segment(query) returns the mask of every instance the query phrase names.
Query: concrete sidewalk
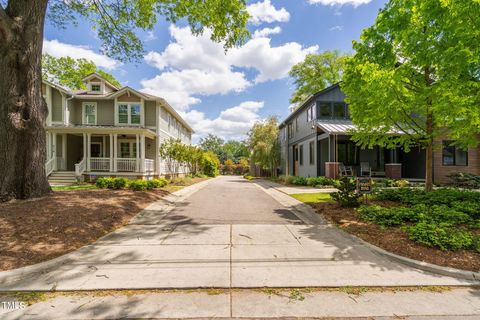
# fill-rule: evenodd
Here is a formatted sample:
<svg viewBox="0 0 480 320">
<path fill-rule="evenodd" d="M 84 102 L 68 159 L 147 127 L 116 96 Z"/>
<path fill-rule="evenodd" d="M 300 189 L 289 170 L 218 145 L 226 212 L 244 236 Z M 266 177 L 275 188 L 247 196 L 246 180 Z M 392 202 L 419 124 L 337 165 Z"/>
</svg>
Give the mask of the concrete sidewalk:
<svg viewBox="0 0 480 320">
<path fill-rule="evenodd" d="M 97 293 L 70 295 L 58 294 L 49 300 L 36 303 L 24 309 L 12 311 L 2 307 L 2 301 L 16 301 L 0 297 L 0 318 L 5 320 L 28 319 L 48 320 L 65 319 L 141 319 L 192 318 L 246 318 L 250 319 L 296 317 L 306 318 L 391 319 L 472 319 L 480 319 L 480 291 L 472 289 L 456 289 L 443 292 L 433 292 L 428 290 L 380 291 L 367 291 L 355 295 L 348 287 L 331 291 L 317 291 L 296 289 L 286 290 L 237 290 L 182 292 L 109 293 L 108 295 Z"/>
<path fill-rule="evenodd" d="M 478 282 L 434 274 L 400 264 L 378 254 L 357 239 L 319 221 L 308 223 L 317 216 L 296 200 L 272 188 L 249 182 L 239 177 L 220 177 L 203 183 L 189 187 L 147 208 L 128 225 L 110 234 L 91 245 L 56 260 L 35 266 L 0 273 L 0 291 L 21 291 L 129 289 L 182 288 L 330 287 L 357 286 L 392 286 L 441 285 L 458 286 L 480 284 Z"/>
</svg>

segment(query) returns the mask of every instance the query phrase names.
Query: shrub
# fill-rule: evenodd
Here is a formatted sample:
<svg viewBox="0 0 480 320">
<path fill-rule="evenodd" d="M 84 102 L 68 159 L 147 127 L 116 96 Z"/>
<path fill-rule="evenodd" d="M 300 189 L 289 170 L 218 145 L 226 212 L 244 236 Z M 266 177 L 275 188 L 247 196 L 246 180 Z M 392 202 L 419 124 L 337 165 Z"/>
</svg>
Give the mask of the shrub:
<svg viewBox="0 0 480 320">
<path fill-rule="evenodd" d="M 338 187 L 339 191 L 337 192 L 329 193 L 332 199 L 338 202 L 341 206 L 346 207 L 355 207 L 359 205 L 359 200 L 361 195 L 356 192 L 356 184 L 355 180 L 347 177 L 343 177 L 340 181 Z"/>
<path fill-rule="evenodd" d="M 95 184 L 97 188 L 113 188 L 113 178 L 109 177 L 101 177 L 96 180 Z"/>
<path fill-rule="evenodd" d="M 335 180 L 322 176 L 318 176 L 320 177 L 313 177 L 307 178 L 307 185 L 315 187 L 328 186 L 334 186 L 335 184 Z"/>
<path fill-rule="evenodd" d="M 115 189 L 123 189 L 127 187 L 129 182 L 128 179 L 120 177 L 118 177 L 113 179 L 113 183 L 112 188 Z"/>
<path fill-rule="evenodd" d="M 473 189 L 480 189 L 480 175 L 476 175 L 469 173 L 463 173 L 459 172 L 457 173 L 453 173 L 449 175 L 449 177 L 452 181 L 455 186 L 464 188 Z"/>
<path fill-rule="evenodd" d="M 395 226 L 404 224 L 406 222 L 417 222 L 424 218 L 425 214 L 425 206 L 421 205 L 415 206 L 411 208 L 403 207 L 397 207 L 387 208 L 376 205 L 371 205 L 369 206 L 361 206 L 358 210 L 361 219 L 367 222 L 371 222 L 383 226 Z"/>
<path fill-rule="evenodd" d="M 405 188 L 409 186 L 410 184 L 408 180 L 396 180 L 392 182 L 392 186 L 394 187 Z"/>
<path fill-rule="evenodd" d="M 473 248 L 475 244 L 474 241 L 474 237 L 471 233 L 461 229 L 453 227 L 449 224 L 444 223 L 436 224 L 425 222 L 419 222 L 414 226 L 406 228 L 410 239 L 427 246 L 438 247 L 443 250 L 456 250 Z"/>
<path fill-rule="evenodd" d="M 429 208 L 429 213 L 428 217 L 430 221 L 438 222 L 447 223 L 455 225 L 462 224 L 467 224 L 472 222 L 472 218 L 467 214 L 463 212 L 459 211 L 454 208 L 451 208 L 445 205 L 437 205 Z"/>
<path fill-rule="evenodd" d="M 244 174 L 244 178 L 250 181 L 255 179 L 256 178 L 250 175 L 246 174 L 245 176 Z"/>
<path fill-rule="evenodd" d="M 145 180 L 132 180 L 128 185 L 129 188 L 136 191 L 143 191 L 148 189 L 148 182 Z"/>
<path fill-rule="evenodd" d="M 219 169 L 220 163 L 216 155 L 212 152 L 204 152 L 202 157 L 201 164 L 201 169 L 202 173 L 210 177 L 214 177 L 218 175 L 219 173 Z"/>
<path fill-rule="evenodd" d="M 306 186 L 307 184 L 307 179 L 304 177 L 299 177 L 301 176 L 293 178 L 292 183 L 296 185 Z"/>
<path fill-rule="evenodd" d="M 167 180 L 163 178 L 161 178 L 157 179 L 147 180 L 147 189 L 150 190 L 158 188 L 161 188 L 167 185 L 168 183 L 168 181 Z"/>
</svg>

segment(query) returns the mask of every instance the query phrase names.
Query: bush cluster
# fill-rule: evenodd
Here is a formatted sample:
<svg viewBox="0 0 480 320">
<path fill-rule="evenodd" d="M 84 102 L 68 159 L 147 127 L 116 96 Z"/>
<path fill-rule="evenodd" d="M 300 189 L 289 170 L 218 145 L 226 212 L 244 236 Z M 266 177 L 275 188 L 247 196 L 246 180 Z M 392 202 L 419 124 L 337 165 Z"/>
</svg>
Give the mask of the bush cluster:
<svg viewBox="0 0 480 320">
<path fill-rule="evenodd" d="M 151 180 L 129 180 L 125 178 L 120 177 L 116 178 L 106 177 L 101 177 L 96 180 L 96 185 L 98 188 L 119 189 L 124 189 L 128 188 L 137 191 L 150 190 L 163 187 L 167 185 L 168 181 L 164 178 L 160 178 Z"/>
<path fill-rule="evenodd" d="M 309 178 L 293 176 L 280 175 L 276 180 L 282 183 L 292 184 L 306 186 L 310 186 L 320 188 L 327 186 L 331 186 L 335 187 L 339 186 L 339 181 L 322 176 L 318 177 L 307 177 Z"/>
<path fill-rule="evenodd" d="M 375 205 L 363 206 L 358 209 L 359 215 L 362 220 L 384 226 L 404 226 L 410 239 L 427 246 L 437 247 L 443 250 L 473 249 L 480 252 L 480 236 L 477 231 L 480 226 L 480 193 L 476 192 L 443 188 L 428 193 L 418 189 L 389 189 L 380 191 L 377 195 L 378 199 L 398 202 L 404 206 L 387 208 Z"/>
<path fill-rule="evenodd" d="M 457 186 L 458 187 L 470 189 L 480 189 L 480 175 L 477 175 L 469 173 L 463 173 L 459 172 L 457 173 L 453 173 L 449 175 L 449 177 L 452 181 L 453 185 Z"/>
<path fill-rule="evenodd" d="M 342 206 L 345 207 L 356 207 L 360 205 L 360 200 L 361 195 L 357 193 L 356 181 L 354 178 L 344 177 L 341 178 L 338 187 L 337 185 L 338 192 L 330 193 L 331 198 Z"/>
</svg>

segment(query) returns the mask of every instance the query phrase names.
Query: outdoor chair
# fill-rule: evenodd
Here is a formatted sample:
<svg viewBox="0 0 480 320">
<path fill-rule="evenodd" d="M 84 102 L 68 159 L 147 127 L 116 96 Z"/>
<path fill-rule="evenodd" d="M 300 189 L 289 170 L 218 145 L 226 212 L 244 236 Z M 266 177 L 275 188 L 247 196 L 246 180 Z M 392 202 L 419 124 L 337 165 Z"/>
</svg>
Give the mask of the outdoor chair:
<svg viewBox="0 0 480 320">
<path fill-rule="evenodd" d="M 371 177 L 372 171 L 369 163 L 367 162 L 361 162 L 360 165 L 360 176 L 367 176 Z"/>
<path fill-rule="evenodd" d="M 342 163 L 339 166 L 340 175 L 343 176 L 353 176 L 353 170 L 352 166 L 347 166 Z"/>
</svg>

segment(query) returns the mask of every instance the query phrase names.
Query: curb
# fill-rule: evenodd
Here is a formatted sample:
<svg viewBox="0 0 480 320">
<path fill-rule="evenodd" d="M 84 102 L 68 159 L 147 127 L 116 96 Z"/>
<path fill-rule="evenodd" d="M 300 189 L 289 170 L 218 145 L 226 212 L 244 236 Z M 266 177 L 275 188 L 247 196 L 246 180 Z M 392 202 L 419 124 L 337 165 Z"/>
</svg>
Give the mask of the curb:
<svg viewBox="0 0 480 320">
<path fill-rule="evenodd" d="M 129 223 L 101 237 L 94 242 L 81 247 L 73 251 L 52 259 L 32 265 L 26 266 L 20 268 L 2 271 L 0 271 L 0 292 L 3 292 L 2 285 L 7 285 L 18 280 L 23 277 L 39 273 L 49 272 L 51 268 L 56 268 L 70 262 L 74 261 L 77 254 L 87 252 L 93 248 L 100 241 L 104 238 L 121 229 L 130 225 L 135 225 L 134 219 L 145 211 L 150 207 L 160 202 L 164 202 L 162 205 L 162 210 L 164 210 L 176 202 L 181 201 L 208 185 L 208 184 L 215 179 L 213 178 L 186 187 L 180 190 L 176 191 L 161 199 L 154 202 L 138 213 L 133 217 Z"/>
</svg>

